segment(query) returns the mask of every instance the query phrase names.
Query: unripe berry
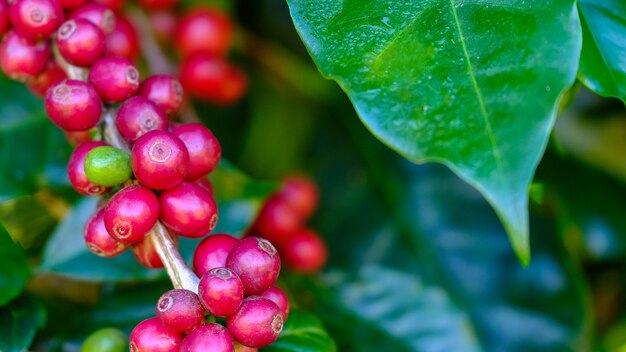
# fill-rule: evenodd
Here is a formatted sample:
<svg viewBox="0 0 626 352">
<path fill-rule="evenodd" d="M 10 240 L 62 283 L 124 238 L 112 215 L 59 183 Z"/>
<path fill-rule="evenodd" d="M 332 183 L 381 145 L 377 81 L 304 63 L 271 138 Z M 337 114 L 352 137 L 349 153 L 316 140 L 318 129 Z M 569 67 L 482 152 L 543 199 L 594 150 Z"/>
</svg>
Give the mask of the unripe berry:
<svg viewBox="0 0 626 352">
<path fill-rule="evenodd" d="M 180 71 L 180 80 L 186 92 L 195 98 L 213 103 L 219 105 L 230 105 L 240 100 L 247 88 L 247 80 L 245 74 L 238 68 L 230 64 L 222 57 L 215 56 L 204 54 L 194 54 L 183 61 Z"/>
<path fill-rule="evenodd" d="M 153 192 L 146 188 L 139 185 L 131 185 L 121 190 L 113 196 L 105 208 L 104 219 L 107 230 L 112 237 L 117 240 L 124 243 L 131 244 L 142 241 L 157 222 L 159 208 L 158 199 Z"/>
<path fill-rule="evenodd" d="M 59 29 L 56 41 L 59 51 L 64 58 L 70 63 L 76 66 L 83 67 L 89 67 L 105 54 L 106 46 L 105 37 L 102 31 L 96 25 L 85 19 L 67 20 Z"/>
<path fill-rule="evenodd" d="M 276 286 L 271 286 L 270 288 L 261 294 L 261 297 L 267 298 L 273 302 L 278 306 L 282 313 L 286 321 L 288 317 L 290 309 L 289 301 L 287 295 L 281 289 Z"/>
<path fill-rule="evenodd" d="M 177 332 L 189 332 L 202 323 L 205 312 L 196 294 L 191 291 L 183 289 L 174 289 L 163 294 L 158 301 L 156 307 L 156 312 L 157 316 L 164 325 L 170 329 Z"/>
<path fill-rule="evenodd" d="M 204 53 L 224 56 L 228 51 L 232 42 L 233 32 L 233 26 L 228 16 L 219 10 L 208 8 L 201 8 L 189 12 L 182 18 L 177 29 L 175 42 L 178 47 L 180 53 L 184 56 L 188 56 L 197 53 Z"/>
<path fill-rule="evenodd" d="M 282 258 L 286 266 L 297 272 L 304 273 L 314 273 L 320 270 L 326 262 L 327 258 L 327 250 L 325 242 L 321 239 L 319 235 L 310 229 L 302 228 L 292 234 L 290 239 L 285 243 L 280 246 Z"/>
<path fill-rule="evenodd" d="M 138 35 L 132 23 L 124 17 L 118 16 L 115 30 L 108 35 L 106 39 L 106 46 L 107 52 L 106 56 L 114 56 L 123 57 L 132 60 L 136 59 L 140 52 Z"/>
<path fill-rule="evenodd" d="M 234 352 L 234 341 L 228 330 L 221 325 L 216 323 L 208 323 L 200 326 L 186 336 L 180 348 L 180 352 Z"/>
<path fill-rule="evenodd" d="M 244 298 L 244 287 L 239 277 L 229 269 L 225 268 L 214 268 L 202 276 L 198 288 L 198 296 L 203 305 L 210 314 L 220 317 L 227 317 L 233 315 L 237 310 L 241 304 Z"/>
<path fill-rule="evenodd" d="M 266 298 L 256 296 L 246 298 L 237 312 L 227 320 L 227 325 L 228 329 L 235 339 L 244 345 L 257 348 L 264 347 L 276 341 L 282 330 L 284 322 L 284 317 L 277 305 L 273 302 Z"/>
<path fill-rule="evenodd" d="M 47 65 L 46 69 L 34 79 L 27 82 L 26 83 L 31 92 L 41 97 L 45 97 L 47 92 L 50 87 L 62 81 L 67 78 L 65 71 L 55 62 L 57 61 L 50 60 Z"/>
<path fill-rule="evenodd" d="M 34 40 L 45 40 L 54 34 L 64 20 L 64 15 L 62 7 L 57 0 L 13 0 L 9 6 L 9 18 L 14 30 L 27 38 Z"/>
<path fill-rule="evenodd" d="M 221 156 L 221 147 L 218 140 L 208 128 L 199 123 L 189 123 L 178 126 L 171 132 L 182 140 L 188 150 L 190 159 L 188 173 L 186 179 L 192 181 L 196 180 L 207 175 L 216 168 L 219 163 Z"/>
<path fill-rule="evenodd" d="M 94 86 L 98 93 L 105 102 L 112 103 L 121 102 L 135 94 L 138 89 L 140 80 L 139 73 L 131 61 L 125 58 L 115 57 L 106 57 L 97 61 L 92 67 L 88 75 L 88 79 Z"/>
<path fill-rule="evenodd" d="M 184 182 L 179 185 L 160 194 L 160 218 L 165 225 L 176 233 L 183 237 L 198 238 L 202 237 L 209 233 L 216 225 L 218 218 L 218 209 L 213 197 L 201 187 L 193 183 Z"/>
<path fill-rule="evenodd" d="M 0 37 L 4 35 L 4 34 L 8 32 L 11 26 L 9 22 L 9 6 L 6 0 L 0 0 Z"/>
<path fill-rule="evenodd" d="M 149 17 L 151 28 L 158 40 L 165 43 L 171 42 L 176 30 L 178 22 L 177 21 L 177 17 L 170 11 L 155 11 L 149 13 Z"/>
<path fill-rule="evenodd" d="M 125 101 L 118 110 L 115 123 L 121 136 L 129 143 L 134 143 L 140 137 L 146 133 L 153 130 L 161 130 L 163 131 L 167 129 L 167 116 L 155 105 L 144 97 L 136 96 Z"/>
<path fill-rule="evenodd" d="M 24 81 L 35 78 L 44 71 L 50 57 L 50 48 L 49 43 L 45 41 L 35 42 L 29 40 L 13 31 L 6 34 L 0 45 L 0 66 L 5 74 L 13 80 Z"/>
<path fill-rule="evenodd" d="M 301 221 L 307 220 L 314 212 L 318 204 L 319 192 L 316 185 L 308 178 L 301 176 L 292 176 L 285 179 L 282 186 L 275 196 L 279 198 L 297 211 L 301 217 Z"/>
<path fill-rule="evenodd" d="M 110 146 L 102 146 L 93 149 L 88 154 L 85 160 L 85 173 L 90 181 L 95 184 L 105 186 L 114 186 L 122 183 L 128 180 L 132 175 L 132 171 L 130 165 L 130 158 L 128 154 L 121 150 Z"/>
<path fill-rule="evenodd" d="M 75 190 L 81 194 L 89 196 L 96 196 L 101 195 L 107 192 L 109 188 L 94 184 L 86 176 L 84 169 L 84 164 L 88 153 L 94 148 L 102 146 L 106 146 L 106 143 L 98 141 L 86 142 L 78 146 L 73 152 L 69 160 L 67 169 L 70 182 Z"/>
<path fill-rule="evenodd" d="M 223 234 L 215 234 L 207 237 L 200 242 L 196 248 L 193 258 L 193 265 L 194 271 L 198 277 L 202 277 L 206 273 L 212 269 L 226 266 L 226 261 L 231 250 L 239 243 L 239 239 L 229 235 Z"/>
<path fill-rule="evenodd" d="M 279 246 L 290 238 L 291 234 L 299 228 L 301 224 L 301 217 L 299 213 L 285 202 L 279 198 L 271 196 L 262 207 L 252 227 L 252 232 L 261 236 L 269 240 Z"/>
<path fill-rule="evenodd" d="M 184 335 L 173 331 L 167 328 L 158 318 L 155 317 L 144 320 L 135 327 L 131 333 L 130 338 L 130 352 L 153 352 L 157 351 L 162 352 L 178 352 L 182 343 Z"/>
<path fill-rule="evenodd" d="M 234 271 L 240 278 L 244 287 L 246 295 L 257 295 L 262 293 L 275 283 L 280 271 L 280 258 L 278 253 L 272 244 L 267 240 L 256 237 L 249 237 L 240 241 L 238 245 L 233 248 L 227 259 L 226 267 Z"/>
<path fill-rule="evenodd" d="M 115 29 L 116 23 L 116 17 L 112 10 L 98 3 L 91 2 L 73 12 L 70 16 L 71 19 L 76 19 L 80 18 L 85 19 L 98 26 L 105 35 L 110 34 Z"/>
<path fill-rule="evenodd" d="M 82 131 L 87 130 L 95 126 L 100 119 L 102 108 L 101 101 L 96 91 L 92 85 L 86 82 L 75 80 L 65 80 L 56 84 L 49 89 L 46 95 L 45 102 L 45 107 L 47 114 L 52 121 L 60 128 L 67 131 Z"/>
<path fill-rule="evenodd" d="M 123 352 L 127 351 L 128 342 L 124 333 L 118 329 L 110 328 L 103 328 L 89 335 L 81 347 L 80 352 Z"/>
<path fill-rule="evenodd" d="M 235 342 L 234 348 L 234 352 L 258 352 L 258 349 L 256 348 L 245 346 L 237 342 Z"/>
<path fill-rule="evenodd" d="M 137 140 L 133 146 L 131 160 L 134 173 L 139 182 L 147 187 L 158 190 L 166 190 L 175 187 L 183 181 L 186 175 L 189 162 L 189 154 L 184 144 L 179 138 L 172 134 L 167 132 L 154 130 L 146 133 Z"/>
<path fill-rule="evenodd" d="M 170 75 L 153 75 L 142 82 L 138 94 L 143 96 L 152 102 L 167 114 L 171 116 L 179 111 L 183 102 L 183 88 L 179 81 Z"/>
<path fill-rule="evenodd" d="M 104 225 L 104 209 L 98 209 L 88 220 L 85 224 L 84 229 L 84 238 L 87 248 L 93 253 L 102 257 L 114 257 L 120 254 L 126 250 L 128 246 L 113 239 L 107 231 Z"/>
</svg>

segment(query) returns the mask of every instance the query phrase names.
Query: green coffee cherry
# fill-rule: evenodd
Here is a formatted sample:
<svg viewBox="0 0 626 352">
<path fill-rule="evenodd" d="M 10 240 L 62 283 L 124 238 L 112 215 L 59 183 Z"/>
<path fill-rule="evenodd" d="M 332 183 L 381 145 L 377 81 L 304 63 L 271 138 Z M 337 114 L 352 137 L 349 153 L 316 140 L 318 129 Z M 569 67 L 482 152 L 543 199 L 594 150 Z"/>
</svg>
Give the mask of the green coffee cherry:
<svg viewBox="0 0 626 352">
<path fill-rule="evenodd" d="M 112 328 L 103 328 L 89 335 L 81 347 L 80 352 L 126 352 L 128 343 L 125 335 L 120 330 Z"/>
<path fill-rule="evenodd" d="M 132 173 L 130 160 L 130 156 L 122 150 L 108 146 L 103 146 L 92 149 L 87 155 L 84 166 L 84 170 L 87 177 L 93 184 L 109 187 L 125 182 L 131 177 Z"/>
</svg>

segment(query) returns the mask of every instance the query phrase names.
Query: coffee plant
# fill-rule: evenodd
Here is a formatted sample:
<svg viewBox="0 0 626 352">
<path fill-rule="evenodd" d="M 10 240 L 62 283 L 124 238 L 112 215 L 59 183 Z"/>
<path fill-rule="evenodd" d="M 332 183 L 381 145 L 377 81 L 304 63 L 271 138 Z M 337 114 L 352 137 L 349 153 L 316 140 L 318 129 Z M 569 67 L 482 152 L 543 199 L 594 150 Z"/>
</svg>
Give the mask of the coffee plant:
<svg viewBox="0 0 626 352">
<path fill-rule="evenodd" d="M 626 224 L 622 204 L 626 196 L 626 106 L 626 3 L 621 1 L 575 0 L 476 1 L 466 0 L 259 0 L 0 0 L 0 352 L 35 351 L 266 351 L 270 352 L 341 351 L 626 351 Z"/>
</svg>

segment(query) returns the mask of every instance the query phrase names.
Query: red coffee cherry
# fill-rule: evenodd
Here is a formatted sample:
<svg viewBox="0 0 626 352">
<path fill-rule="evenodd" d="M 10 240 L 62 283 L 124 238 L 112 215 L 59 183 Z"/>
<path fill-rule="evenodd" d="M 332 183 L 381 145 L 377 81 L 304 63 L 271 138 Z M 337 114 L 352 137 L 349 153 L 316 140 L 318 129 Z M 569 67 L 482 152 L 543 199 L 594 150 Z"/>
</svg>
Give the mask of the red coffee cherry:
<svg viewBox="0 0 626 352">
<path fill-rule="evenodd" d="M 202 304 L 210 314 L 219 317 L 228 317 L 234 314 L 240 306 L 244 298 L 244 287 L 239 277 L 232 271 L 226 268 L 214 268 L 202 276 L 198 288 L 198 296 Z"/>
<path fill-rule="evenodd" d="M 67 20 L 59 29 L 56 41 L 60 53 L 68 62 L 76 66 L 83 67 L 89 67 L 104 55 L 106 48 L 105 37 L 101 30 L 95 25 L 86 19 Z"/>
<path fill-rule="evenodd" d="M 166 131 L 167 127 L 167 116 L 154 104 L 145 98 L 139 96 L 135 96 L 125 101 L 118 110 L 115 122 L 120 134 L 127 142 L 132 144 L 140 137 L 149 131 L 158 130 Z"/>
<path fill-rule="evenodd" d="M 259 349 L 246 346 L 243 345 L 235 341 L 234 352 L 258 352 L 258 350 Z"/>
<path fill-rule="evenodd" d="M 162 10 L 166 10 L 171 8 L 175 6 L 178 2 L 178 0 L 139 0 L 139 5 L 148 11 Z"/>
<path fill-rule="evenodd" d="M 174 289 L 163 294 L 158 301 L 156 307 L 156 312 L 157 316 L 164 325 L 173 331 L 185 333 L 189 332 L 202 323 L 205 313 L 204 309 L 201 304 L 196 294 L 191 291 L 183 289 Z"/>
<path fill-rule="evenodd" d="M 64 18 L 63 10 L 58 0 L 13 0 L 9 6 L 9 18 L 14 30 L 30 40 L 45 40 L 52 36 L 63 22 Z"/>
<path fill-rule="evenodd" d="M 257 348 L 264 347 L 276 341 L 282 330 L 284 322 L 284 317 L 277 305 L 269 299 L 261 297 L 256 296 L 246 298 L 237 312 L 227 320 L 227 326 L 229 331 L 237 341 L 244 345 Z"/>
<path fill-rule="evenodd" d="M 326 244 L 317 233 L 309 229 L 302 228 L 293 233 L 291 239 L 280 247 L 283 261 L 289 268 L 297 272 L 304 273 L 314 273 L 319 271 L 325 264 L 328 256 Z"/>
<path fill-rule="evenodd" d="M 82 81 L 74 80 L 65 80 L 56 84 L 49 89 L 46 95 L 45 102 L 45 108 L 48 116 L 58 127 L 66 131 L 82 131 L 87 130 L 95 126 L 100 119 L 102 111 L 102 107 L 100 99 L 96 91 L 91 84 Z"/>
<path fill-rule="evenodd" d="M 184 182 L 179 185 L 160 194 L 160 218 L 165 225 L 179 235 L 184 237 L 195 238 L 199 238 L 204 236 L 210 232 L 216 225 L 218 218 L 218 209 L 213 197 L 201 187 L 193 183 Z"/>
<path fill-rule="evenodd" d="M 92 83 L 98 93 L 105 102 L 112 103 L 122 102 L 137 92 L 140 79 L 138 71 L 131 61 L 125 58 L 117 57 L 106 57 L 97 61 L 92 67 L 88 75 L 88 81 Z"/>
<path fill-rule="evenodd" d="M 0 0 L 0 37 L 2 36 L 10 30 L 11 26 L 9 20 L 9 6 L 6 0 Z"/>
<path fill-rule="evenodd" d="M 86 142 L 78 146 L 73 152 L 69 160 L 67 169 L 70 182 L 75 190 L 81 194 L 89 196 L 98 196 L 108 192 L 109 188 L 91 183 L 87 177 L 84 170 L 84 165 L 87 154 L 93 149 L 97 147 L 106 146 L 106 143 L 98 141 Z"/>
<path fill-rule="evenodd" d="M 44 71 L 50 57 L 50 47 L 47 41 L 33 42 L 12 31 L 6 34 L 0 45 L 0 66 L 5 74 L 13 80 L 24 81 L 35 78 Z"/>
<path fill-rule="evenodd" d="M 154 193 L 148 189 L 139 185 L 131 185 L 121 190 L 113 196 L 105 208 L 104 217 L 105 225 L 109 233 L 114 239 L 127 244 L 137 243 L 143 240 L 156 223 L 159 209 L 158 199 Z"/>
<path fill-rule="evenodd" d="M 227 62 L 223 57 L 213 56 L 205 54 L 194 54 L 183 61 L 180 71 L 180 80 L 186 92 L 195 98 L 213 103 L 219 105 L 230 105 L 240 100 L 247 88 L 247 80 L 245 74 L 238 68 Z"/>
<path fill-rule="evenodd" d="M 181 108 L 183 101 L 183 88 L 179 81 L 170 75 L 153 75 L 142 82 L 138 94 L 143 96 L 149 100 L 170 116 L 176 114 Z"/>
<path fill-rule="evenodd" d="M 125 0 L 95 0 L 95 2 L 96 2 L 114 11 L 114 12 L 118 12 L 122 9 L 125 4 Z"/>
<path fill-rule="evenodd" d="M 208 128 L 199 123 L 189 123 L 178 126 L 171 132 L 181 139 L 189 152 L 190 160 L 188 172 L 186 179 L 192 181 L 206 176 L 216 168 L 219 163 L 221 156 L 221 147 L 218 140 Z"/>
<path fill-rule="evenodd" d="M 204 53 L 222 56 L 227 53 L 232 42 L 233 34 L 233 26 L 229 17 L 225 14 L 217 9 L 205 8 L 199 8 L 186 13 L 180 22 L 176 32 L 175 42 L 180 52 L 183 56 L 187 56 L 198 53 Z"/>
<path fill-rule="evenodd" d="M 194 252 L 193 263 L 194 272 L 200 277 L 209 271 L 215 268 L 225 267 L 228 256 L 232 249 L 239 243 L 239 239 L 229 235 L 223 234 L 215 234 L 207 237 L 199 243 Z"/>
<path fill-rule="evenodd" d="M 138 35 L 132 23 L 126 18 L 122 16 L 118 16 L 115 28 L 106 38 L 107 56 L 112 56 L 123 57 L 134 61 L 138 56 L 140 52 L 139 41 Z"/>
<path fill-rule="evenodd" d="M 278 277 L 280 270 L 280 256 L 272 244 L 267 240 L 256 237 L 249 237 L 240 241 L 238 245 L 233 248 L 227 259 L 226 267 L 232 270 L 240 277 L 247 295 L 257 295 L 262 293 L 272 286 Z"/>
<path fill-rule="evenodd" d="M 276 196 L 293 208 L 301 215 L 301 220 L 306 221 L 313 213 L 318 205 L 319 193 L 316 185 L 308 178 L 301 176 L 290 176 L 284 180 L 283 184 Z"/>
<path fill-rule="evenodd" d="M 158 190 L 165 190 L 170 189 L 180 184 L 184 179 L 186 175 L 189 162 L 189 154 L 183 142 L 178 137 L 168 132 L 155 130 L 146 133 L 137 140 L 133 146 L 131 160 L 133 171 L 138 181 L 147 187 Z"/>
<path fill-rule="evenodd" d="M 128 246 L 113 239 L 108 233 L 104 225 L 104 210 L 101 208 L 96 211 L 85 224 L 84 229 L 84 238 L 87 248 L 93 253 L 102 257 L 114 257 L 120 254 L 126 250 Z"/>
<path fill-rule="evenodd" d="M 154 317 L 145 320 L 138 324 L 131 333 L 130 338 L 130 352 L 153 352 L 157 351 L 162 352 L 178 352 L 182 343 L 184 336 L 183 334 L 175 332 L 167 328 L 158 318 Z"/>
<path fill-rule="evenodd" d="M 63 131 L 63 133 L 65 137 L 72 146 L 77 146 L 83 143 L 84 143 L 92 141 L 92 137 L 89 130 L 85 131 L 79 131 L 73 132 Z"/>
<path fill-rule="evenodd" d="M 105 35 L 110 34 L 115 29 L 116 23 L 116 17 L 112 10 L 98 3 L 91 2 L 73 12 L 70 16 L 71 19 L 85 19 L 98 26 Z"/>
<path fill-rule="evenodd" d="M 177 17 L 170 11 L 154 11 L 149 13 L 149 17 L 151 28 L 153 32 L 159 41 L 166 43 L 171 42 L 173 37 L 175 34 L 178 23 Z"/>
<path fill-rule="evenodd" d="M 87 4 L 89 0 L 59 0 L 60 5 L 65 9 L 70 10 L 76 9 Z"/>
<path fill-rule="evenodd" d="M 55 62 L 57 61 L 49 60 L 46 69 L 34 79 L 27 82 L 26 83 L 31 92 L 41 97 L 45 97 L 48 90 L 51 86 L 56 84 L 62 81 L 67 78 L 65 71 Z"/>
<path fill-rule="evenodd" d="M 213 187 L 209 179 L 207 178 L 203 178 L 196 180 L 194 183 L 200 186 L 208 192 L 212 197 L 214 196 L 214 192 Z"/>
<path fill-rule="evenodd" d="M 288 317 L 290 309 L 289 301 L 287 295 L 281 289 L 276 286 L 271 286 L 270 288 L 261 294 L 261 296 L 270 300 L 276 304 L 279 308 L 283 315 L 286 321 Z"/>
<path fill-rule="evenodd" d="M 163 263 L 160 258 L 152 240 L 150 236 L 147 236 L 146 238 L 132 246 L 132 251 L 135 258 L 139 264 L 147 268 L 152 269 L 160 269 L 164 267 Z M 178 236 L 171 236 L 174 243 L 178 248 Z"/>
<path fill-rule="evenodd" d="M 216 323 L 208 323 L 200 326 L 187 335 L 183 341 L 179 352 L 234 352 L 234 341 L 228 330 L 221 325 Z"/>
<path fill-rule="evenodd" d="M 298 229 L 301 225 L 301 217 L 297 210 L 293 208 L 281 199 L 276 197 L 272 196 L 265 203 L 262 207 L 252 227 L 252 232 L 269 240 L 279 246 L 288 241 L 292 233 Z"/>
</svg>

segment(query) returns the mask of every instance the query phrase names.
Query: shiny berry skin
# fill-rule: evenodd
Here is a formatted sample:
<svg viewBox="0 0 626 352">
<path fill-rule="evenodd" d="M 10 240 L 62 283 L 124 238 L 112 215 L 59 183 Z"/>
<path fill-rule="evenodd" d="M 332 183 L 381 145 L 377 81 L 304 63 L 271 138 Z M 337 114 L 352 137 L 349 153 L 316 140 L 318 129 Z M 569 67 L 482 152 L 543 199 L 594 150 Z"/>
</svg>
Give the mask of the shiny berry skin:
<svg viewBox="0 0 626 352">
<path fill-rule="evenodd" d="M 105 225 L 109 233 L 114 239 L 127 244 L 132 244 L 142 241 L 148 234 L 158 219 L 158 214 L 159 208 L 158 199 L 152 191 L 140 185 L 131 185 L 117 192 L 111 199 L 105 208 L 104 217 Z"/>
<path fill-rule="evenodd" d="M 103 146 L 92 149 L 88 154 L 85 160 L 84 171 L 90 181 L 95 184 L 109 187 L 124 183 L 131 178 L 132 174 L 130 163 L 130 156 L 122 150 L 111 146 Z"/>
<path fill-rule="evenodd" d="M 178 352 L 182 343 L 184 336 L 183 334 L 175 332 L 167 328 L 158 318 L 154 317 L 145 320 L 138 324 L 133 330 L 130 335 L 130 352 Z"/>
<path fill-rule="evenodd" d="M 231 45 L 233 36 L 233 25 L 228 16 L 219 10 L 208 8 L 199 8 L 186 13 L 180 22 L 175 35 L 175 43 L 183 56 L 187 56 L 198 53 L 205 53 L 223 56 L 227 53 Z"/>
<path fill-rule="evenodd" d="M 180 80 L 186 92 L 190 95 L 198 99 L 220 105 L 230 105 L 241 99 L 247 88 L 247 80 L 245 74 L 238 68 L 227 62 L 224 58 L 205 54 L 194 54 L 183 61 L 180 70 Z"/>
<path fill-rule="evenodd" d="M 205 313 L 204 309 L 196 294 L 191 291 L 183 289 L 174 289 L 163 294 L 158 301 L 156 307 L 156 312 L 157 316 L 164 325 L 173 331 L 186 333 L 192 330 L 202 323 Z"/>
<path fill-rule="evenodd" d="M 142 82 L 138 94 L 143 96 L 149 100 L 170 116 L 178 112 L 182 106 L 183 100 L 183 88 L 179 81 L 170 75 L 153 75 Z"/>
<path fill-rule="evenodd" d="M 87 248 L 93 253 L 102 257 L 114 257 L 120 254 L 126 250 L 129 246 L 117 241 L 110 237 L 104 225 L 104 209 L 98 209 L 96 213 L 89 218 L 85 224 L 83 233 Z"/>
<path fill-rule="evenodd" d="M 97 61 L 92 67 L 88 75 L 88 81 L 92 83 L 98 93 L 105 102 L 112 103 L 121 102 L 125 100 L 136 93 L 138 89 L 140 79 L 138 71 L 131 61 L 125 58 L 115 57 L 106 57 Z"/>
<path fill-rule="evenodd" d="M 219 163 L 221 156 L 221 147 L 219 141 L 207 127 L 199 123 L 187 123 L 179 126 L 172 130 L 173 134 L 180 138 L 188 150 L 190 159 L 188 173 L 186 179 L 192 181 L 196 180 L 207 175 L 216 168 Z"/>
<path fill-rule="evenodd" d="M 66 131 L 82 131 L 87 130 L 95 126 L 100 119 L 102 111 L 102 104 L 96 91 L 92 85 L 86 82 L 75 80 L 64 80 L 51 87 L 48 91 L 45 98 L 45 108 L 48 116 L 58 127 Z"/>
<path fill-rule="evenodd" d="M 27 38 L 34 40 L 45 40 L 54 34 L 64 20 L 64 15 L 63 10 L 58 0 L 13 0 L 9 6 L 9 18 L 14 30 Z"/>
<path fill-rule="evenodd" d="M 166 190 L 174 187 L 180 184 L 184 179 L 186 175 L 189 162 L 189 155 L 183 142 L 176 136 L 168 132 L 155 130 L 146 133 L 137 140 L 133 146 L 131 160 L 133 170 L 136 177 L 144 186 L 158 190 Z"/>
<path fill-rule="evenodd" d="M 288 241 L 280 246 L 282 258 L 287 267 L 294 271 L 302 273 L 313 273 L 317 272 L 325 265 L 327 258 L 327 248 L 325 242 L 321 239 L 319 235 L 310 229 L 302 228 L 293 233 Z"/>
<path fill-rule="evenodd" d="M 82 6 L 83 6 L 89 2 L 89 0 L 59 0 L 60 5 L 65 9 L 70 10 L 76 9 Z"/>
<path fill-rule="evenodd" d="M 271 287 L 260 295 L 260 296 L 268 299 L 275 303 L 279 307 L 286 321 L 287 317 L 288 318 L 290 307 L 288 298 L 284 291 L 276 286 L 271 286 Z"/>
<path fill-rule="evenodd" d="M 195 183 L 184 182 L 179 185 L 171 189 L 162 192 L 159 197 L 160 201 L 160 218 L 165 225 L 179 235 L 184 237 L 195 238 L 199 238 L 204 236 L 210 232 L 216 225 L 218 218 L 218 208 L 212 196 L 200 186 Z"/>
<path fill-rule="evenodd" d="M 261 209 L 254 223 L 252 232 L 258 234 L 279 246 L 290 238 L 291 234 L 301 226 L 301 217 L 297 210 L 293 208 L 288 204 L 279 198 L 275 197 L 270 197 L 265 203 Z"/>
<path fill-rule="evenodd" d="M 234 314 L 240 306 L 244 298 L 244 290 L 243 285 L 239 277 L 229 269 L 225 268 L 214 268 L 202 276 L 198 288 L 198 296 L 203 305 L 210 314 L 220 317 L 228 317 Z"/>
<path fill-rule="evenodd" d="M 240 278 L 244 286 L 246 295 L 257 295 L 262 293 L 275 283 L 280 271 L 280 257 L 274 246 L 267 240 L 256 237 L 249 237 L 240 241 L 238 245 L 232 250 L 227 259 L 226 267 L 234 271 Z"/>
<path fill-rule="evenodd" d="M 212 269 L 226 266 L 226 261 L 231 250 L 239 243 L 239 239 L 229 235 L 223 234 L 215 234 L 207 237 L 199 243 L 194 252 L 193 263 L 194 272 L 200 277 Z"/>
<path fill-rule="evenodd" d="M 164 265 L 160 258 L 156 249 L 153 241 L 150 236 L 141 241 L 137 243 L 132 246 L 132 252 L 135 258 L 139 264 L 147 268 L 152 269 L 160 269 L 164 267 Z M 179 242 L 177 236 L 170 236 L 176 248 L 178 248 Z"/>
<path fill-rule="evenodd" d="M 62 81 L 67 78 L 65 71 L 54 61 L 50 60 L 47 65 L 46 69 L 34 79 L 27 82 L 26 83 L 31 92 L 41 97 L 45 97 L 48 90 L 51 86 L 56 84 Z"/>
<path fill-rule="evenodd" d="M 285 179 L 282 186 L 276 195 L 279 198 L 297 211 L 301 216 L 302 221 L 307 220 L 314 212 L 318 204 L 319 196 L 319 192 L 316 185 L 308 178 L 301 176 L 292 176 Z"/>
<path fill-rule="evenodd" d="M 258 352 L 258 349 L 256 348 L 245 346 L 235 341 L 234 352 Z"/>
<path fill-rule="evenodd" d="M 116 27 L 106 38 L 106 47 L 107 51 L 106 56 L 114 56 L 123 57 L 134 61 L 140 53 L 139 40 L 137 32 L 131 22 L 124 17 L 118 15 Z"/>
<path fill-rule="evenodd" d="M 120 330 L 113 328 L 102 328 L 89 335 L 85 340 L 79 351 L 82 352 L 126 352 L 128 347 L 128 343 L 126 335 Z"/>
<path fill-rule="evenodd" d="M 149 17 L 151 28 L 153 32 L 159 41 L 164 42 L 170 42 L 175 34 L 178 23 L 178 20 L 175 14 L 174 15 L 171 11 L 167 11 L 154 11 L 149 13 Z"/>
<path fill-rule="evenodd" d="M 118 110 L 115 123 L 121 136 L 129 143 L 134 143 L 140 137 L 146 133 L 153 130 L 161 130 L 163 131 L 167 129 L 167 116 L 154 104 L 145 98 L 140 96 L 135 96 L 125 101 Z"/>
<path fill-rule="evenodd" d="M 84 170 L 84 164 L 88 153 L 95 148 L 108 145 L 106 143 L 98 141 L 93 142 L 86 142 L 78 146 L 73 152 L 69 160 L 67 169 L 70 182 L 75 190 L 81 194 L 89 196 L 96 196 L 101 195 L 107 192 L 109 188 L 104 187 L 91 183 L 87 177 Z"/>
<path fill-rule="evenodd" d="M 9 6 L 6 0 L 0 0 L 0 37 L 7 33 L 11 27 L 9 20 Z"/>
<path fill-rule="evenodd" d="M 232 337 L 226 328 L 219 324 L 215 323 L 208 323 L 200 326 L 186 336 L 181 346 L 180 351 L 185 352 L 234 352 L 234 342 Z"/>
<path fill-rule="evenodd" d="M 116 23 L 116 17 L 112 10 L 98 3 L 91 2 L 73 12 L 70 16 L 71 19 L 76 19 L 80 18 L 88 20 L 100 28 L 102 32 L 106 35 L 110 34 L 115 29 Z"/>
<path fill-rule="evenodd" d="M 263 297 L 253 296 L 245 299 L 237 312 L 227 320 L 227 325 L 228 329 L 235 339 L 245 346 L 253 347 L 257 348 L 264 347 L 276 341 L 282 331 L 283 325 L 285 319 L 279 308 L 275 303 L 268 299 Z"/>
<path fill-rule="evenodd" d="M 214 196 L 214 192 L 213 187 L 209 179 L 207 178 L 201 178 L 197 180 L 194 183 L 200 186 L 204 189 L 212 196 Z"/>
<path fill-rule="evenodd" d="M 76 19 L 64 22 L 59 29 L 56 41 L 59 51 L 65 60 L 76 66 L 83 67 L 89 67 L 104 55 L 106 50 L 106 45 L 104 33 L 96 25 L 85 19 Z"/>
<path fill-rule="evenodd" d="M 50 57 L 50 47 L 49 43 L 45 41 L 35 42 L 29 40 L 13 31 L 5 35 L 0 46 L 0 66 L 5 74 L 13 80 L 22 81 L 26 81 L 30 79 L 35 79 L 39 74 L 43 73 Z"/>
</svg>

